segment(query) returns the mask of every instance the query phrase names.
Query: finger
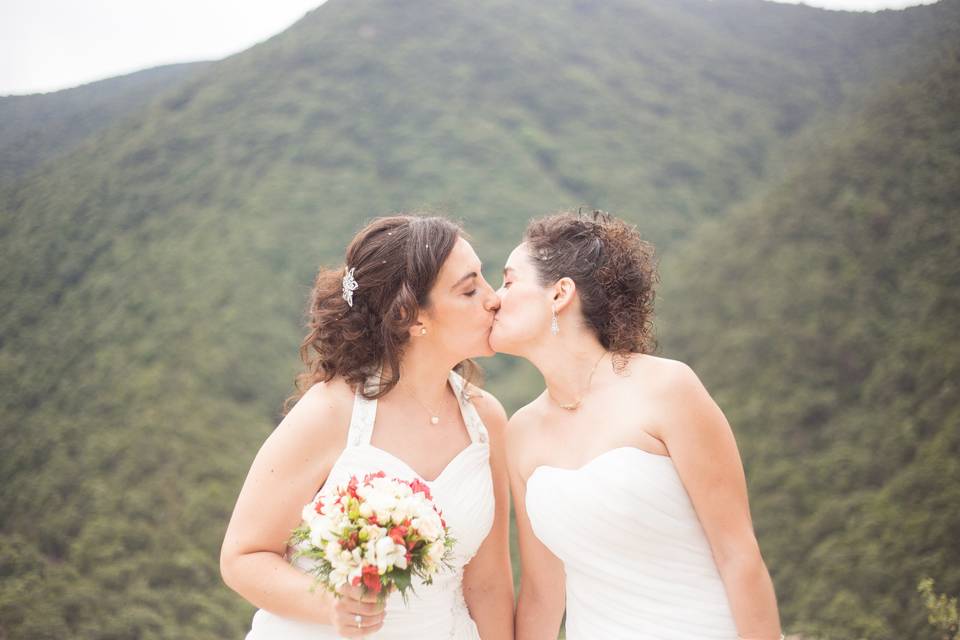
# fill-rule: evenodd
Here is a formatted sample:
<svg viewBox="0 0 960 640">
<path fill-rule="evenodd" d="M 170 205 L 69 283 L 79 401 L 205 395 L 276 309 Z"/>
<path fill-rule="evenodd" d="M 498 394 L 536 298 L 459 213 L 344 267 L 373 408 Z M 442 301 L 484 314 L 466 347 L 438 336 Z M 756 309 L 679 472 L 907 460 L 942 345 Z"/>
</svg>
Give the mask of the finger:
<svg viewBox="0 0 960 640">
<path fill-rule="evenodd" d="M 360 586 L 355 586 L 345 583 L 338 590 L 342 597 L 360 601 L 362 594 L 362 590 Z"/>
<path fill-rule="evenodd" d="M 377 594 L 371 591 L 364 592 L 363 588 L 359 586 L 349 586 L 341 593 L 345 598 L 350 600 L 371 603 L 377 602 L 379 599 Z"/>
<path fill-rule="evenodd" d="M 371 616 L 381 613 L 384 608 L 384 604 L 376 602 L 372 603 L 353 600 L 342 600 L 339 608 L 349 616 L 358 614 L 366 616 Z"/>
<path fill-rule="evenodd" d="M 336 613 L 338 625 L 345 627 L 358 627 L 358 621 L 357 616 L 360 616 L 360 626 L 366 626 L 381 621 L 385 618 L 386 612 L 382 611 L 366 613 L 359 613 L 342 610 Z"/>
<path fill-rule="evenodd" d="M 369 634 L 382 627 L 385 615 L 383 612 L 372 616 L 361 616 L 359 625 L 357 621 L 356 614 L 348 615 L 340 615 L 336 625 L 339 634 L 351 637 L 359 637 L 363 635 Z"/>
<path fill-rule="evenodd" d="M 362 636 L 371 635 L 375 633 L 380 630 L 383 626 L 383 622 L 381 621 L 369 627 L 364 626 L 360 631 Z"/>
</svg>

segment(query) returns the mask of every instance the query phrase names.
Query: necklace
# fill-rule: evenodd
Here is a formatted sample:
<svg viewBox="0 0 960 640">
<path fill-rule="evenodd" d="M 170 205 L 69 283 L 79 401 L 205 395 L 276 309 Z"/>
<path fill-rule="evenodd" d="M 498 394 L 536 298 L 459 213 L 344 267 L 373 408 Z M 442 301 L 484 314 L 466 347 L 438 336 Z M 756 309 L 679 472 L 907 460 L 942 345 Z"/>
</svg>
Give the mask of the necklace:
<svg viewBox="0 0 960 640">
<path fill-rule="evenodd" d="M 430 423 L 433 425 L 437 425 L 440 421 L 440 417 L 439 412 L 434 412 L 424 403 L 410 390 L 410 395 L 427 411 L 430 416 Z"/>
<path fill-rule="evenodd" d="M 607 353 L 608 352 L 604 351 L 593 367 L 588 377 L 586 386 L 580 397 L 571 403 L 562 403 L 558 401 L 548 389 L 548 394 L 558 405 L 562 409 L 572 411 L 578 409 L 588 391 L 589 391 L 593 376 L 599 364 Z"/>
</svg>

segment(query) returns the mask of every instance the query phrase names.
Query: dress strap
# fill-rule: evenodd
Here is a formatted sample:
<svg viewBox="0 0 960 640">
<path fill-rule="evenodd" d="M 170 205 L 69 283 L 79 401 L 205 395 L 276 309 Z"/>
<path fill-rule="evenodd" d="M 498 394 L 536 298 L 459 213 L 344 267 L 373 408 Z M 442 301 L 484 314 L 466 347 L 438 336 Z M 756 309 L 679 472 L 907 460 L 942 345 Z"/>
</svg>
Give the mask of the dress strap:
<svg viewBox="0 0 960 640">
<path fill-rule="evenodd" d="M 377 400 L 364 397 L 361 385 L 357 386 L 348 434 L 347 447 L 365 445 L 370 443 L 377 410 Z M 371 384 L 368 379 L 367 385 Z"/>
<path fill-rule="evenodd" d="M 458 401 L 463 418 L 470 437 L 473 443 L 488 443 L 488 435 L 487 430 L 476 408 L 464 392 L 466 383 L 463 377 L 454 371 L 450 371 L 449 379 Z"/>
</svg>

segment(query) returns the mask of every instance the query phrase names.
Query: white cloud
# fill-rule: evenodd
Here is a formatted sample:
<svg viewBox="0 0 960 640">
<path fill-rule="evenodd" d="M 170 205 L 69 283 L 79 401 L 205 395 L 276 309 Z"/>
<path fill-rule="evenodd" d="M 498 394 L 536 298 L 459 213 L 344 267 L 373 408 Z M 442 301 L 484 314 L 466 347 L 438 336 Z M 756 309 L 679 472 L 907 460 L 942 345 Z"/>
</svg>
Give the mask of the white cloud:
<svg viewBox="0 0 960 640">
<path fill-rule="evenodd" d="M 239 52 L 287 28 L 324 0 L 148 0 L 88 0 L 3 0 L 0 4 L 0 94 L 41 92 L 60 89 L 167 63 L 217 59 Z"/>
<path fill-rule="evenodd" d="M 924 4 L 932 4 L 938 0 L 770 0 L 775 2 L 797 4 L 804 4 L 815 7 L 834 10 L 855 11 L 874 11 L 886 9 L 899 9 Z"/>
</svg>

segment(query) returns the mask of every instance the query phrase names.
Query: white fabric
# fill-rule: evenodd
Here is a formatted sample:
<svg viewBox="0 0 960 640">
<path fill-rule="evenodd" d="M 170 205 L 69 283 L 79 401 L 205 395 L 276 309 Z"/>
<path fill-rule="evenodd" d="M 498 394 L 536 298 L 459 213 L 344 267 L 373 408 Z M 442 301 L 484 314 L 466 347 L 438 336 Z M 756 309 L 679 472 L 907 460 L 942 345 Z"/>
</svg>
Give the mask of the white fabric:
<svg viewBox="0 0 960 640">
<path fill-rule="evenodd" d="M 432 585 L 425 585 L 415 578 L 408 605 L 396 593 L 387 598 L 385 624 L 379 632 L 364 637 L 380 640 L 479 640 L 479 634 L 463 600 L 462 579 L 464 567 L 476 553 L 492 526 L 494 515 L 494 499 L 487 430 L 471 402 L 462 399 L 463 378 L 451 371 L 449 381 L 460 403 L 460 409 L 472 443 L 454 457 L 435 480 L 427 482 L 456 542 L 454 550 L 454 571 L 442 571 L 435 576 Z M 411 479 L 418 476 L 406 463 L 388 452 L 370 444 L 377 404 L 357 393 L 346 447 L 335 462 L 321 490 L 344 483 L 353 475 L 360 476 L 382 470 L 389 476 Z M 256 612 L 247 640 L 325 640 L 339 637 L 330 625 L 305 623 L 281 617 L 261 609 Z"/>
<path fill-rule="evenodd" d="M 737 636 L 726 593 L 703 529 L 671 458 L 632 447 L 621 447 L 605 452 L 578 469 L 569 470 L 544 465 L 536 468 L 527 480 L 525 503 L 534 533 L 564 564 L 566 576 L 566 639 L 571 640 L 595 639 L 666 640 L 734 640 Z"/>
</svg>

